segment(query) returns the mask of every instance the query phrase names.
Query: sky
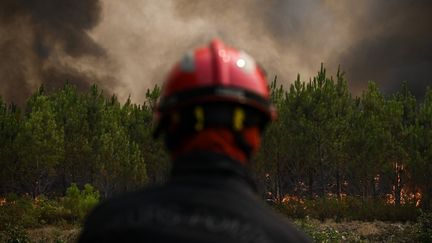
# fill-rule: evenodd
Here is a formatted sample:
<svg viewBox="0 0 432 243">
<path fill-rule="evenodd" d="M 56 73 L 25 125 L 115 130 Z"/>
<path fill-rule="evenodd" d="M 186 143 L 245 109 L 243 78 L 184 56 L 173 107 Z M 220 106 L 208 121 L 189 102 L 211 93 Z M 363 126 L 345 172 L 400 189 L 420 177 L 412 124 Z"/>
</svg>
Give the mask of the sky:
<svg viewBox="0 0 432 243">
<path fill-rule="evenodd" d="M 23 103 L 42 83 L 51 88 L 61 87 L 66 80 L 84 90 L 94 82 L 108 93 L 116 93 L 122 101 L 130 95 L 133 102 L 142 103 L 145 97 L 145 91 L 157 84 L 161 85 L 171 66 L 181 58 L 182 54 L 196 47 L 206 45 L 212 38 L 220 38 L 228 45 L 245 51 L 254 57 L 265 69 L 270 80 L 277 74 L 279 82 L 287 86 L 300 74 L 302 80 L 307 81 L 314 76 L 323 62 L 330 75 L 334 75 L 339 65 L 345 73 L 352 93 L 358 96 L 367 86 L 368 81 L 375 81 L 385 94 L 395 93 L 405 80 L 416 96 L 421 97 L 425 92 L 427 86 L 432 86 L 432 7 L 432 1 L 424 0 L 219 0 L 130 0 L 126 1 L 110 0 L 0 0 L 0 95 L 8 101 Z"/>
</svg>

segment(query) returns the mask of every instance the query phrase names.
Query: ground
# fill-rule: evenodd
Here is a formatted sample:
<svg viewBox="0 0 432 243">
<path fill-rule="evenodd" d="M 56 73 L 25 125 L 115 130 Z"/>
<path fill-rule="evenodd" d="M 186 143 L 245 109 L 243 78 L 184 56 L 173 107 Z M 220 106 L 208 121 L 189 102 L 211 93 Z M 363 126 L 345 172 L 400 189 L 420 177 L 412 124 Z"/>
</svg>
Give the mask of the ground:
<svg viewBox="0 0 432 243">
<path fill-rule="evenodd" d="M 307 220 L 307 226 L 314 231 L 315 239 L 321 242 L 413 242 L 412 233 L 413 227 L 413 223 L 391 223 L 379 221 L 369 222 L 354 221 L 337 223 L 333 221 L 329 221 L 321 222 L 317 220 Z M 79 234 L 80 230 L 79 226 L 66 225 L 61 227 L 49 226 L 39 228 L 26 230 L 32 242 L 75 242 Z"/>
<path fill-rule="evenodd" d="M 378 221 L 371 222 L 355 221 L 337 223 L 331 220 L 323 222 L 316 220 L 309 220 L 306 226 L 303 223 L 303 228 L 310 234 L 312 234 L 317 241 L 322 242 L 411 242 L 415 239 L 414 232 L 415 229 L 413 223 L 393 223 Z"/>
</svg>

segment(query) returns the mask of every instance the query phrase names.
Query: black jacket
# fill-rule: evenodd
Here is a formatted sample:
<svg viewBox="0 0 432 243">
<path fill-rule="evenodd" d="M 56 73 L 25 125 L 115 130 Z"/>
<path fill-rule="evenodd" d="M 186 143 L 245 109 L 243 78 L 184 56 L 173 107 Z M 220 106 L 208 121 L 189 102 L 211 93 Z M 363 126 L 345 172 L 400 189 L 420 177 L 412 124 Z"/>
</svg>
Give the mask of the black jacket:
<svg viewBox="0 0 432 243">
<path fill-rule="evenodd" d="M 304 234 L 296 230 L 285 218 L 274 213 L 257 195 L 246 169 L 237 162 L 221 155 L 206 153 L 197 153 L 182 158 L 175 162 L 171 179 L 166 185 L 143 190 L 105 201 L 96 208 L 88 217 L 80 238 L 80 242 L 213 242 L 221 243 L 240 242 L 311 242 Z"/>
</svg>

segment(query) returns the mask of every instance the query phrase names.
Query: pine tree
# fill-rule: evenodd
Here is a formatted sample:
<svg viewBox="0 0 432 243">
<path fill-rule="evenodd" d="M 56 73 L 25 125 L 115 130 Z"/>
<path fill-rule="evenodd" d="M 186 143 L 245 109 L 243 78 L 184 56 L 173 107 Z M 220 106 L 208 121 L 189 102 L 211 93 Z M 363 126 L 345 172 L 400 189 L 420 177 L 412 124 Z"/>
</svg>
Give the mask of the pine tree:
<svg viewBox="0 0 432 243">
<path fill-rule="evenodd" d="M 121 126 L 120 107 L 118 102 L 114 96 L 106 104 L 105 108 L 102 113 L 101 126 L 101 133 L 98 138 L 100 146 L 98 150 L 94 151 L 96 155 L 96 161 L 93 161 L 97 164 L 98 172 L 98 177 L 95 184 L 100 188 L 105 197 L 111 196 L 116 193 L 133 189 L 144 184 L 147 180 L 147 173 L 145 164 L 140 151 L 135 143 L 129 139 L 125 129 Z"/>
<path fill-rule="evenodd" d="M 3 102 L 0 96 L 0 168 L 2 168 L 0 171 L 0 193 L 4 193 L 18 190 L 18 186 L 15 182 L 18 177 L 16 173 L 16 165 L 18 160 L 16 148 L 14 144 L 16 138 L 20 127 L 20 111 L 15 105 L 11 104 L 9 105 Z"/>
<path fill-rule="evenodd" d="M 35 94 L 30 100 L 28 104 L 29 112 L 17 136 L 15 145 L 18 152 L 18 162 L 17 169 L 20 175 L 20 182 L 23 186 L 25 191 L 30 192 L 33 196 L 37 196 L 48 191 L 56 175 L 55 168 L 63 158 L 64 147 L 63 133 L 62 129 L 58 127 L 55 121 L 55 117 L 51 103 L 45 95 L 41 92 Z"/>
<path fill-rule="evenodd" d="M 76 183 L 83 185 L 88 182 L 88 177 L 86 177 L 88 166 L 92 162 L 88 159 L 91 158 L 91 148 L 89 140 L 90 136 L 89 125 L 86 120 L 87 116 L 87 112 L 82 95 L 78 94 L 76 87 L 67 83 L 63 88 L 57 91 L 50 96 L 50 100 L 52 100 L 57 123 L 62 129 L 64 133 L 64 159 L 59 165 L 57 169 L 57 174 L 62 185 L 61 192 L 64 192 L 71 183 Z"/>
<path fill-rule="evenodd" d="M 421 205 L 423 209 L 428 210 L 432 208 L 431 201 L 432 203 L 432 176 L 431 178 L 432 170 L 432 89 L 428 87 L 424 101 L 420 105 L 415 131 L 416 140 L 416 159 L 411 165 L 412 178 L 421 189 L 422 195 Z"/>
<path fill-rule="evenodd" d="M 370 196 L 376 196 L 376 189 L 375 180 L 376 176 L 380 174 L 385 158 L 385 153 L 384 146 L 387 141 L 385 136 L 387 135 L 383 118 L 384 110 L 384 98 L 375 83 L 370 82 L 367 89 L 356 102 L 356 111 L 351 121 L 351 131 L 349 145 L 351 149 L 349 153 L 351 162 L 349 166 L 350 176 L 352 179 L 353 186 L 359 188 L 364 199 Z"/>
</svg>

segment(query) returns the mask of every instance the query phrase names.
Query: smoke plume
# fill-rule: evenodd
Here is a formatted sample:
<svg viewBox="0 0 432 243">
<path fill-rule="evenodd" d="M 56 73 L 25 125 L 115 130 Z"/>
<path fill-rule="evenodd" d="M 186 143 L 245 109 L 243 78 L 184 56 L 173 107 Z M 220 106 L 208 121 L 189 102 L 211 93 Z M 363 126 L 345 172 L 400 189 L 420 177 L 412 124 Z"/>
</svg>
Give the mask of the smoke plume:
<svg viewBox="0 0 432 243">
<path fill-rule="evenodd" d="M 299 73 L 306 77 L 314 75 L 321 62 L 326 62 L 328 56 L 334 53 L 335 47 L 345 45 L 344 26 L 335 26 L 335 20 L 325 3 L 316 4 L 314 0 L 295 1 L 291 0 L 239 0 L 235 1 L 225 0 L 166 0 L 162 1 L 144 0 L 129 0 L 126 4 L 113 0 L 105 0 L 103 6 L 104 19 L 96 28 L 93 33 L 119 65 L 118 78 L 124 82 L 124 87 L 116 90 L 120 97 L 127 97 L 130 93 L 135 101 L 141 102 L 146 89 L 152 85 L 161 83 L 171 66 L 180 58 L 183 53 L 199 45 L 207 44 L 212 38 L 219 37 L 231 46 L 242 49 L 252 55 L 266 69 L 270 79 L 276 74 L 285 83 L 290 83 Z M 328 35 L 335 27 L 338 31 L 339 35 Z"/>
<path fill-rule="evenodd" d="M 89 31 L 94 28 L 101 18 L 101 3 L 96 0 L 83 0 L 79 1 L 67 0 L 60 1 L 54 0 L 1 0 L 0 5 L 0 49 L 1 53 L 0 66 L 0 88 L 1 96 L 8 100 L 22 104 L 29 95 L 43 83 L 49 88 L 61 87 L 66 81 L 76 85 L 81 89 L 84 89 L 93 83 L 101 84 L 104 88 L 109 89 L 114 78 L 109 74 L 103 72 L 103 68 L 110 66 L 105 50 L 89 35 Z"/>
<path fill-rule="evenodd" d="M 427 86 L 432 86 L 432 32 L 432 2 L 424 0 L 415 1 L 411 0 L 403 1 L 378 1 L 368 0 L 363 13 L 356 20 L 351 27 L 352 37 L 351 45 L 338 57 L 334 61 L 342 64 L 353 84 L 352 88 L 359 89 L 365 88 L 367 80 L 376 81 L 386 93 L 392 93 L 398 90 L 402 81 L 407 81 L 408 85 L 416 96 L 420 97 L 424 95 Z"/>
<path fill-rule="evenodd" d="M 406 81 L 417 96 L 423 95 L 427 85 L 432 86 L 432 14 L 432 2 L 425 0 L 362 1 L 310 0 L 166 0 L 162 1 L 152 0 L 84 0 L 80 1 L 66 0 L 3 0 L 0 4 L 0 49 L 2 58 L 0 62 L 0 94 L 10 100 L 23 99 L 43 82 L 56 88 L 68 80 L 83 88 L 95 82 L 110 92 L 116 92 L 123 100 L 130 95 L 135 102 L 143 102 L 146 89 L 162 83 L 167 72 L 183 53 L 197 46 L 205 44 L 216 36 L 231 46 L 245 50 L 264 66 L 270 79 L 276 74 L 285 85 L 291 83 L 299 72 L 305 81 L 315 74 L 322 61 L 332 74 L 339 65 L 346 71 L 353 94 L 359 94 L 370 80 L 378 83 L 381 89 L 388 93 L 393 92 L 399 88 L 402 81 Z"/>
</svg>

